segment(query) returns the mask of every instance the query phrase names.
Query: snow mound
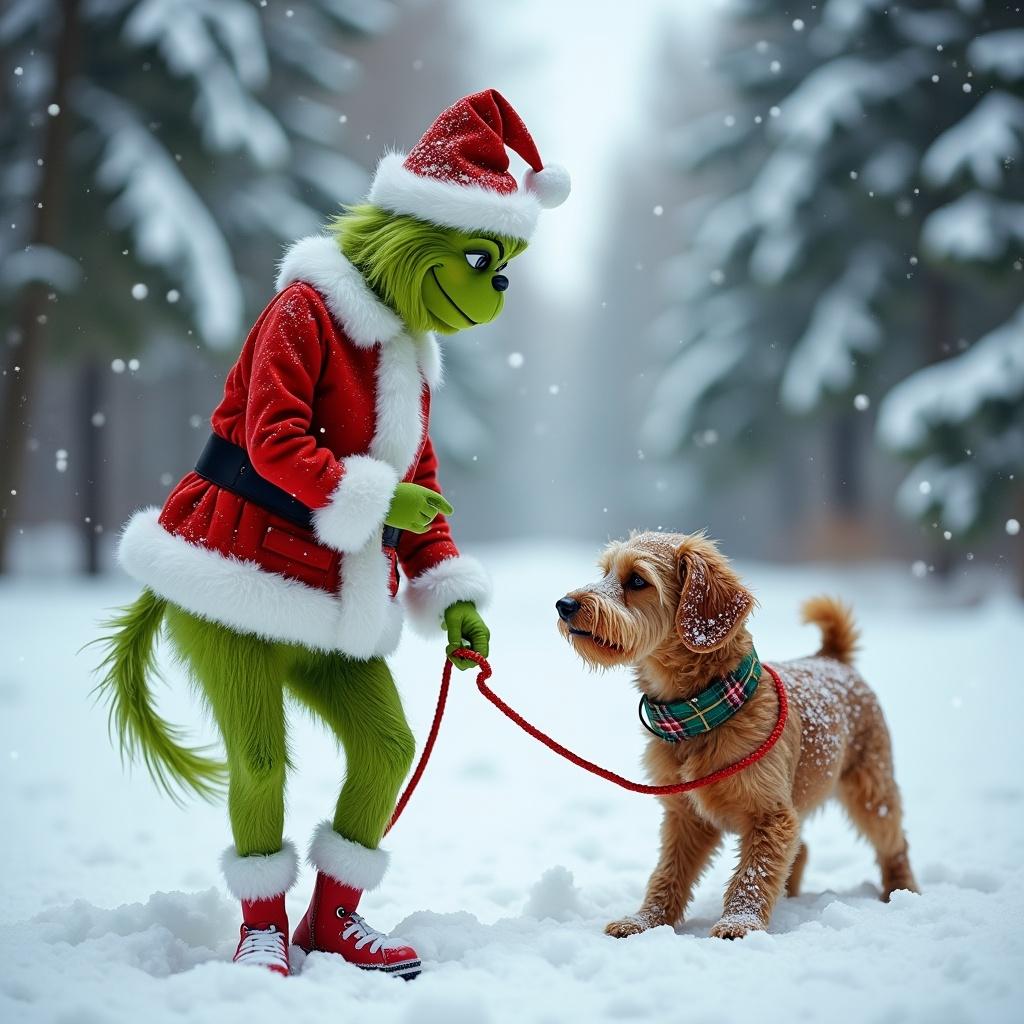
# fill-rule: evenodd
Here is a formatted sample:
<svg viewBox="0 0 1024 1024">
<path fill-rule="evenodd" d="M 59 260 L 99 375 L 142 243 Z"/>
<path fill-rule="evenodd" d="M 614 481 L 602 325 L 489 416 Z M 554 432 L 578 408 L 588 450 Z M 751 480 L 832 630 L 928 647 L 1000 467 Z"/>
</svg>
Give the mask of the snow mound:
<svg viewBox="0 0 1024 1024">
<path fill-rule="evenodd" d="M 103 910 L 79 900 L 6 931 L 0 947 L 5 966 L 0 988 L 0 1013 L 6 1021 L 71 1020 L 93 1022 L 231 1021 L 282 1013 L 287 1020 L 315 1022 L 355 1012 L 382 1022 L 456 1024 L 540 1021 L 571 1011 L 571 1021 L 663 1020 L 669 1006 L 707 1020 L 731 1006 L 738 1020 L 758 1009 L 763 1020 L 816 1019 L 825 1003 L 846 998 L 849 1012 L 831 1013 L 833 1022 L 877 1019 L 1010 1021 L 1022 986 L 1006 968 L 1023 947 L 1016 924 L 1024 907 L 1024 872 L 1000 879 L 982 872 L 957 872 L 943 866 L 924 871 L 929 890 L 922 896 L 899 892 L 887 906 L 869 883 L 845 892 L 824 891 L 781 902 L 769 933 L 755 933 L 739 944 L 704 937 L 715 915 L 714 900 L 702 900 L 679 935 L 665 926 L 623 941 L 601 935 L 601 916 L 558 925 L 552 919 L 506 918 L 487 925 L 468 913 L 411 915 L 396 929 L 422 952 L 425 973 L 413 985 L 367 974 L 330 955 L 293 953 L 294 976 L 286 982 L 267 973 L 230 964 L 236 908 L 214 892 L 154 894 L 147 902 Z M 549 908 L 573 889 L 568 871 L 554 867 L 531 895 Z M 695 977 L 728 979 L 726 988 L 710 983 L 679 997 L 678 970 Z M 654 964 L 674 965 L 672 970 L 651 970 Z M 985 955 L 1001 946 L 1002 956 Z"/>
<path fill-rule="evenodd" d="M 583 915 L 580 890 L 575 886 L 572 873 L 564 867 L 556 866 L 547 870 L 531 890 L 524 912 L 526 916 L 540 920 L 552 920 L 558 922 L 565 922 Z"/>
<path fill-rule="evenodd" d="M 380 1024 L 507 1024 L 757 1020 L 766 1024 L 798 1022 L 1016 1022 L 1024 997 L 1024 865 L 1024 789 L 1016 767 L 1024 717 L 1018 700 L 991 705 L 992 680 L 1005 677 L 1006 641 L 1024 629 L 1022 604 L 995 593 L 972 605 L 937 607 L 904 567 L 786 569 L 751 564 L 741 568 L 761 601 L 752 629 L 766 659 L 807 655 L 819 638 L 799 621 L 799 603 L 818 591 L 837 592 L 854 605 L 865 640 L 858 664 L 879 695 L 892 731 L 914 867 L 924 892 L 880 903 L 873 855 L 832 807 L 804 825 L 810 853 L 802 896 L 780 900 L 769 930 L 735 943 L 709 939 L 735 859 L 731 839 L 713 859 L 678 930 L 662 926 L 623 941 L 602 934 L 605 923 L 636 911 L 657 858 L 660 802 L 619 791 L 553 757 L 503 720 L 466 679 L 452 688 L 447 716 L 428 773 L 388 844 L 393 859 L 389 878 L 361 906 L 371 924 L 413 942 L 423 956 L 424 974 L 410 985 L 363 972 L 330 955 L 292 951 L 295 976 L 284 979 L 229 963 L 237 940 L 238 906 L 224 895 L 216 858 L 230 836 L 224 807 L 197 804 L 180 809 L 158 797 L 143 773 L 125 776 L 108 744 L 103 710 L 90 705 L 90 658 L 73 653 L 95 634 L 103 609 L 128 602 L 133 590 L 123 582 L 5 581 L 0 586 L 6 657 L 0 664 L 1 815 L 10 824 L 2 878 L 6 926 L 0 934 L 0 1020 L 20 1024 L 245 1024 L 270 1018 L 304 1024 L 353 1019 Z M 548 602 L 536 600 L 539 580 L 556 596 L 592 571 L 593 547 L 497 547 L 484 555 L 498 583 L 493 611 L 495 686 L 525 715 L 583 754 L 636 778 L 645 741 L 627 673 L 586 676 L 551 625 Z M 343 767 L 331 737 L 298 714 L 290 721 L 296 771 L 290 781 L 287 832 L 301 846 L 334 801 Z M 392 660 L 411 722 L 421 739 L 432 716 L 443 646 L 409 636 Z M 210 733 L 180 671 L 163 658 L 169 685 L 160 691 L 161 709 L 206 741 Z M 305 909 L 313 878 L 305 867 L 287 907 L 293 924 Z M 559 715 L 583 693 L 588 714 Z M 59 642 L 43 629 L 52 620 L 63 624 Z"/>
</svg>

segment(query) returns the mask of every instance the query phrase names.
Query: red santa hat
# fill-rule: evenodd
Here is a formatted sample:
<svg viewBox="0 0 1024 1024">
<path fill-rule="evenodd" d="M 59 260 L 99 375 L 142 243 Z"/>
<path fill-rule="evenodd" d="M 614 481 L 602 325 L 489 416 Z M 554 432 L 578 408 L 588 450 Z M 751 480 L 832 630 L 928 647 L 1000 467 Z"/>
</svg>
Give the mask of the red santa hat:
<svg viewBox="0 0 1024 1024">
<path fill-rule="evenodd" d="M 367 200 L 378 207 L 463 231 L 488 231 L 524 239 L 531 237 L 540 209 L 558 206 L 567 198 L 571 186 L 568 172 L 559 165 L 543 165 L 534 142 L 521 117 L 501 94 L 490 88 L 463 98 L 441 113 L 409 154 L 389 153 L 379 162 Z M 529 165 L 521 189 L 509 171 L 508 146 Z"/>
</svg>

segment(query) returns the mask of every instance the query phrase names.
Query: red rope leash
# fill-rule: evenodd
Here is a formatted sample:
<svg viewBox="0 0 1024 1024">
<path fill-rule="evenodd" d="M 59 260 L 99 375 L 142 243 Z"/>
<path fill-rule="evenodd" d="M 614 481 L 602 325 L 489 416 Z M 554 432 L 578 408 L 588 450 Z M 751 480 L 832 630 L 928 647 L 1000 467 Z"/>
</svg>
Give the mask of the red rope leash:
<svg viewBox="0 0 1024 1024">
<path fill-rule="evenodd" d="M 683 793 L 714 784 L 742 771 L 764 757 L 781 737 L 788 717 L 788 698 L 780 676 L 770 665 L 763 665 L 773 679 L 779 705 L 778 716 L 773 730 L 760 746 L 737 762 L 702 777 L 686 782 L 663 786 L 653 786 L 635 782 L 608 770 L 576 754 L 531 724 L 488 687 L 486 681 L 492 674 L 491 667 L 485 658 L 470 649 L 458 649 L 452 656 L 472 660 L 480 668 L 475 685 L 487 700 L 524 731 L 558 755 L 589 772 L 632 792 L 661 796 Z M 400 798 L 387 830 L 391 829 L 399 819 L 424 772 L 437 738 L 449 693 L 453 666 L 451 660 L 446 660 L 436 709 L 425 746 L 411 778 Z"/>
</svg>

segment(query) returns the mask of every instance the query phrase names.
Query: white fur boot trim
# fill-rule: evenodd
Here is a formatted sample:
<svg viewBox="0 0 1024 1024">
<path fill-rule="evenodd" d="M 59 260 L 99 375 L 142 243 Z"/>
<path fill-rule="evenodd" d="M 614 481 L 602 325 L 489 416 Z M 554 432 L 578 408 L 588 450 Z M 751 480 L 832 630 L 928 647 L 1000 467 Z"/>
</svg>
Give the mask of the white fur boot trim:
<svg viewBox="0 0 1024 1024">
<path fill-rule="evenodd" d="M 330 821 L 325 820 L 318 825 L 311 842 L 308 859 L 311 865 L 341 883 L 363 891 L 368 891 L 377 888 L 385 875 L 389 860 L 387 851 L 380 849 L 371 849 L 341 836 L 334 831 Z"/>
<path fill-rule="evenodd" d="M 293 844 L 285 840 L 280 851 L 273 854 L 241 856 L 233 845 L 224 850 L 220 863 L 230 893 L 241 901 L 251 901 L 271 898 L 286 892 L 294 885 L 297 875 L 297 855 Z"/>
</svg>

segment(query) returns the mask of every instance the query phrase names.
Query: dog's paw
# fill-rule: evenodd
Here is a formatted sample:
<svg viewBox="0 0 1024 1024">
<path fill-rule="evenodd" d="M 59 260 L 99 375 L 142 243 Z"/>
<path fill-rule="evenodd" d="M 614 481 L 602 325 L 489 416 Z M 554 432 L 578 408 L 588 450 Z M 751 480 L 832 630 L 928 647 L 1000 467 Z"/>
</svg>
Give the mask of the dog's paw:
<svg viewBox="0 0 1024 1024">
<path fill-rule="evenodd" d="M 610 923 L 604 928 L 605 934 L 615 938 L 625 938 L 645 931 L 652 927 L 652 923 L 642 913 L 625 917 Z"/>
<path fill-rule="evenodd" d="M 736 939 L 741 938 L 754 931 L 764 930 L 764 925 L 756 918 L 748 914 L 741 915 L 735 914 L 726 914 L 713 926 L 709 933 L 711 937 L 726 939 Z"/>
</svg>

